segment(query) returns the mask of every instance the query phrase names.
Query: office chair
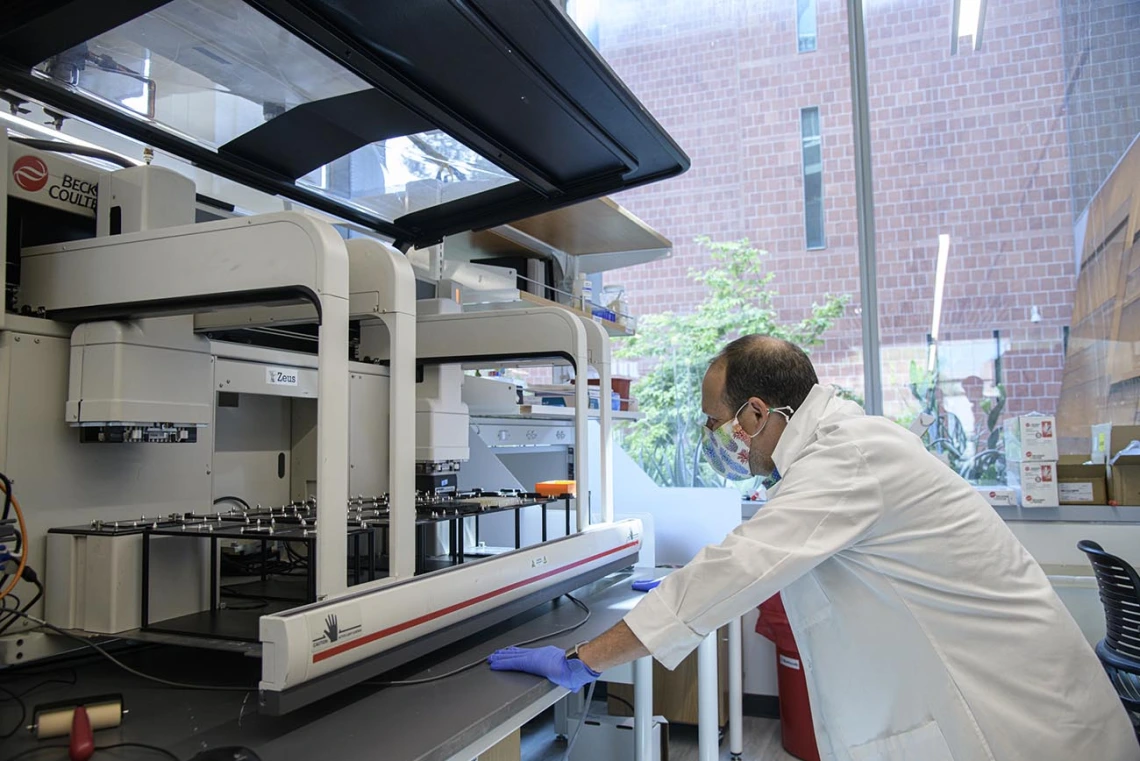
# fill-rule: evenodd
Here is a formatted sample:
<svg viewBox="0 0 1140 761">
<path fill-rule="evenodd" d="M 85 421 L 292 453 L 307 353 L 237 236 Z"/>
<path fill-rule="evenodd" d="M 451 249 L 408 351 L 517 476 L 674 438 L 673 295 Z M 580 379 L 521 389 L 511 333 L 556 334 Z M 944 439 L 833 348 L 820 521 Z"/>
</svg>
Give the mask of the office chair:
<svg viewBox="0 0 1140 761">
<path fill-rule="evenodd" d="M 1140 712 L 1140 577 L 1129 563 L 1104 551 L 1096 542 L 1084 540 L 1078 543 L 1078 548 L 1088 556 L 1094 570 L 1106 618 L 1106 636 L 1096 645 L 1096 651 L 1123 703 L 1132 716 L 1135 726 Z"/>
</svg>

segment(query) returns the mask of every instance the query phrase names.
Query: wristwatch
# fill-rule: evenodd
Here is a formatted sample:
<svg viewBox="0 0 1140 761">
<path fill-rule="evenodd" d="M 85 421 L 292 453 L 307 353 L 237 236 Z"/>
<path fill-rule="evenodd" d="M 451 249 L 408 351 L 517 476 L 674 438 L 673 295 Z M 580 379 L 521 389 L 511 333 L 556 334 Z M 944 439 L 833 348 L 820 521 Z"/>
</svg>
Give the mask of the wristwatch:
<svg viewBox="0 0 1140 761">
<path fill-rule="evenodd" d="M 569 660 L 577 660 L 581 661 L 581 657 L 579 651 L 581 647 L 587 644 L 587 641 L 583 641 L 573 646 L 573 647 L 566 651 L 566 658 Z"/>
<path fill-rule="evenodd" d="M 586 673 L 595 678 L 599 677 L 600 673 L 596 671 L 582 660 L 579 649 L 588 643 L 584 641 L 577 644 L 566 652 L 567 661 L 578 661 L 585 670 Z"/>
</svg>

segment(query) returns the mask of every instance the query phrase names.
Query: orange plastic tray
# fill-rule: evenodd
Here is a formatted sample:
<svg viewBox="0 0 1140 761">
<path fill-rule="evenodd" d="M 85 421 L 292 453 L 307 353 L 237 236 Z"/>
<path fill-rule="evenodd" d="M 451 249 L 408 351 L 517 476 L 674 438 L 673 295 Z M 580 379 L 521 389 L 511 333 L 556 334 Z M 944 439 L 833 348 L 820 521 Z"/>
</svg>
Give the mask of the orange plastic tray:
<svg viewBox="0 0 1140 761">
<path fill-rule="evenodd" d="M 536 483 L 535 488 L 536 493 L 548 497 L 560 497 L 564 495 L 569 495 L 574 496 L 576 493 L 576 482 L 571 480 L 555 480 Z"/>
</svg>

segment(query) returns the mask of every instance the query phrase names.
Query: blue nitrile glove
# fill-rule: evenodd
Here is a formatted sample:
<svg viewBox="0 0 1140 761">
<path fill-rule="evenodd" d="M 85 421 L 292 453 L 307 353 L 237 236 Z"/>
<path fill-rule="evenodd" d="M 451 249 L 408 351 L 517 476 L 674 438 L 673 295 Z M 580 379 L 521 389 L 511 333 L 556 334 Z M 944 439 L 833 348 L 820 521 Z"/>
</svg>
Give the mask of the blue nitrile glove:
<svg viewBox="0 0 1140 761">
<path fill-rule="evenodd" d="M 555 684 L 576 692 L 583 686 L 597 679 L 601 674 L 595 672 L 578 659 L 568 659 L 564 650 L 554 646 L 537 648 L 523 648 L 511 647 L 497 651 L 488 658 L 491 670 L 502 671 L 519 671 L 545 677 Z"/>
<path fill-rule="evenodd" d="M 660 578 L 655 580 L 638 580 L 633 582 L 631 586 L 634 591 L 647 592 L 657 587 L 661 582 Z"/>
</svg>

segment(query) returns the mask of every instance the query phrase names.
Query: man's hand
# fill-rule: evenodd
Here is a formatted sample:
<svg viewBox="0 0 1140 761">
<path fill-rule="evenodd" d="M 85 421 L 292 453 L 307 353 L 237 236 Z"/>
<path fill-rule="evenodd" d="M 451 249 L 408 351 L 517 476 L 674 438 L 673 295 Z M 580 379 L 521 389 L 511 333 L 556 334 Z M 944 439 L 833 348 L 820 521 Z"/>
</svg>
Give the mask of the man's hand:
<svg viewBox="0 0 1140 761">
<path fill-rule="evenodd" d="M 555 684 L 576 692 L 583 686 L 597 679 L 600 675 L 578 659 L 568 659 L 565 652 L 561 648 L 550 646 L 532 649 L 512 647 L 497 651 L 488 658 L 492 670 L 501 671 L 519 671 L 545 677 Z"/>
</svg>

